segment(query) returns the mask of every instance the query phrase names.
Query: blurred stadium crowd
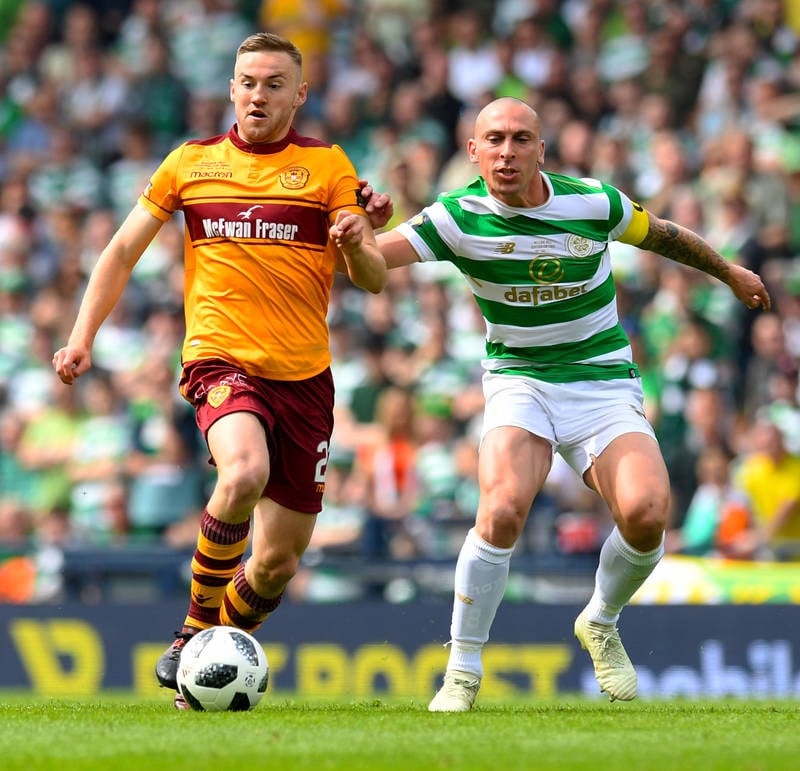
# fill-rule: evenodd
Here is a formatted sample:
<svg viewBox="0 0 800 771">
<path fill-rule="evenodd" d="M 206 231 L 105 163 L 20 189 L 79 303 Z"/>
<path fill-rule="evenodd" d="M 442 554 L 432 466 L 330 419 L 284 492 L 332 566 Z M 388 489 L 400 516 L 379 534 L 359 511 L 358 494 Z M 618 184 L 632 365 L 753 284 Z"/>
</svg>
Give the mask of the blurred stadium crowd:
<svg viewBox="0 0 800 771">
<path fill-rule="evenodd" d="M 393 196 L 398 223 L 475 173 L 464 150 L 477 109 L 497 95 L 527 99 L 542 116 L 547 169 L 612 182 L 653 211 L 698 231 L 724 255 L 762 273 L 773 296 L 773 311 L 753 314 L 736 303 L 725 286 L 654 255 L 620 244 L 611 245 L 622 315 L 644 373 L 649 416 L 656 429 L 673 479 L 674 508 L 669 550 L 740 558 L 799 559 L 800 551 L 800 7 L 792 0 L 256 0 L 117 0 L 86 2 L 3 0 L 0 16 L 0 558 L 0 600 L 53 600 L 63 591 L 60 570 L 70 549 L 192 548 L 211 473 L 204 444 L 176 388 L 182 327 L 182 221 L 169 222 L 142 258 L 124 299 L 97 336 L 93 371 L 71 388 L 60 384 L 51 369 L 52 352 L 66 340 L 89 270 L 164 154 L 185 139 L 225 133 L 234 120 L 227 95 L 236 47 L 254 29 L 283 33 L 303 49 L 310 94 L 297 130 L 342 145 L 363 177 Z M 361 596 L 365 588 L 342 564 L 374 566 L 453 559 L 477 507 L 476 463 L 484 327 L 464 281 L 448 269 L 428 265 L 392 271 L 388 290 L 373 297 L 337 281 L 329 314 L 338 406 L 325 506 L 292 596 L 319 600 Z M 556 463 L 517 551 L 543 560 L 595 554 L 610 522 L 609 514 L 566 466 Z"/>
</svg>

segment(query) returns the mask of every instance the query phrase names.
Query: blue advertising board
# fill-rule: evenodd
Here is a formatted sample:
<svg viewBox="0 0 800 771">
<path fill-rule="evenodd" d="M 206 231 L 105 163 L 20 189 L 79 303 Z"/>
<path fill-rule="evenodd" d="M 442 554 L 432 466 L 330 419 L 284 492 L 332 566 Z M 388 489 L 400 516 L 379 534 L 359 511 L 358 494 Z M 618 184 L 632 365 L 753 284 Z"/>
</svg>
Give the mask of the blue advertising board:
<svg viewBox="0 0 800 771">
<path fill-rule="evenodd" d="M 384 695 L 426 698 L 434 692 L 446 662 L 450 604 L 438 602 L 398 604 L 375 602 L 317 605 L 284 603 L 255 634 L 265 647 L 271 666 L 270 690 L 290 692 L 299 696 L 362 697 Z M 800 605 L 632 606 L 625 610 L 619 628 L 638 673 L 642 697 L 779 697 L 800 696 Z M 142 695 L 159 693 L 152 668 L 186 609 L 181 603 L 147 605 L 0 605 L 0 688 L 27 689 L 48 696 L 93 695 L 107 689 L 128 689 Z M 485 648 L 482 698 L 526 695 L 546 697 L 570 693 L 599 695 L 589 658 L 571 634 L 579 607 L 519 603 L 502 605 L 497 615 L 490 644 Z"/>
</svg>

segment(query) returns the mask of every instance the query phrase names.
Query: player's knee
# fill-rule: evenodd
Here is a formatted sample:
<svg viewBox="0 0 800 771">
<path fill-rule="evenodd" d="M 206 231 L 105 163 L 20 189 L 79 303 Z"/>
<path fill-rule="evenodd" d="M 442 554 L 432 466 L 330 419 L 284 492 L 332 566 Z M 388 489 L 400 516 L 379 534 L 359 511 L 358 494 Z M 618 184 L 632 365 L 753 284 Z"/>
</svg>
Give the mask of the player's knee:
<svg viewBox="0 0 800 771">
<path fill-rule="evenodd" d="M 656 549 L 661 542 L 667 522 L 669 503 L 669 496 L 668 491 L 664 493 L 652 493 L 636 501 L 632 501 L 626 511 L 622 512 L 623 525 L 621 529 L 626 540 L 635 548 L 646 550 Z"/>
<path fill-rule="evenodd" d="M 260 498 L 268 480 L 268 469 L 261 464 L 242 461 L 220 471 L 217 487 L 232 507 L 244 504 L 253 506 Z"/>
<path fill-rule="evenodd" d="M 484 510 L 479 512 L 479 516 L 476 525 L 476 531 L 480 537 L 495 546 L 502 548 L 509 548 L 515 544 L 521 533 L 524 526 L 527 514 L 527 509 L 511 499 L 496 500 Z"/>
</svg>

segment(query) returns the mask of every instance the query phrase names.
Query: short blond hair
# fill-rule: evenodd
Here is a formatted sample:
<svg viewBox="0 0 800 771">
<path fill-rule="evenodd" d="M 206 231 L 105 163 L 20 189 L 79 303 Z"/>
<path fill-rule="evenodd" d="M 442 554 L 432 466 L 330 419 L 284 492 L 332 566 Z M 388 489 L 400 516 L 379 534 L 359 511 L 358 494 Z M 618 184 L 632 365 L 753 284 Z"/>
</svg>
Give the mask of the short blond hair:
<svg viewBox="0 0 800 771">
<path fill-rule="evenodd" d="M 265 32 L 260 32 L 249 36 L 242 42 L 237 50 L 237 58 L 244 53 L 261 52 L 266 51 L 283 52 L 289 55 L 298 67 L 302 68 L 302 53 L 292 42 L 287 39 L 273 33 Z"/>
</svg>

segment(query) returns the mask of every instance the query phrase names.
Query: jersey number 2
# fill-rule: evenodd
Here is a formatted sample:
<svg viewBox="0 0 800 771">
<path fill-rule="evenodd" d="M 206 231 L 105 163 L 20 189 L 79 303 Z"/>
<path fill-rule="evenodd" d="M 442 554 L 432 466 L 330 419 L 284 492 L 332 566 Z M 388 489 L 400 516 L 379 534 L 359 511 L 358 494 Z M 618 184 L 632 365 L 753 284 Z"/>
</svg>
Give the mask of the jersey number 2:
<svg viewBox="0 0 800 771">
<path fill-rule="evenodd" d="M 318 452 L 322 453 L 322 456 L 317 463 L 315 469 L 315 483 L 323 483 L 325 482 L 328 459 L 329 446 L 327 441 L 323 441 L 318 444 L 317 449 Z"/>
</svg>

